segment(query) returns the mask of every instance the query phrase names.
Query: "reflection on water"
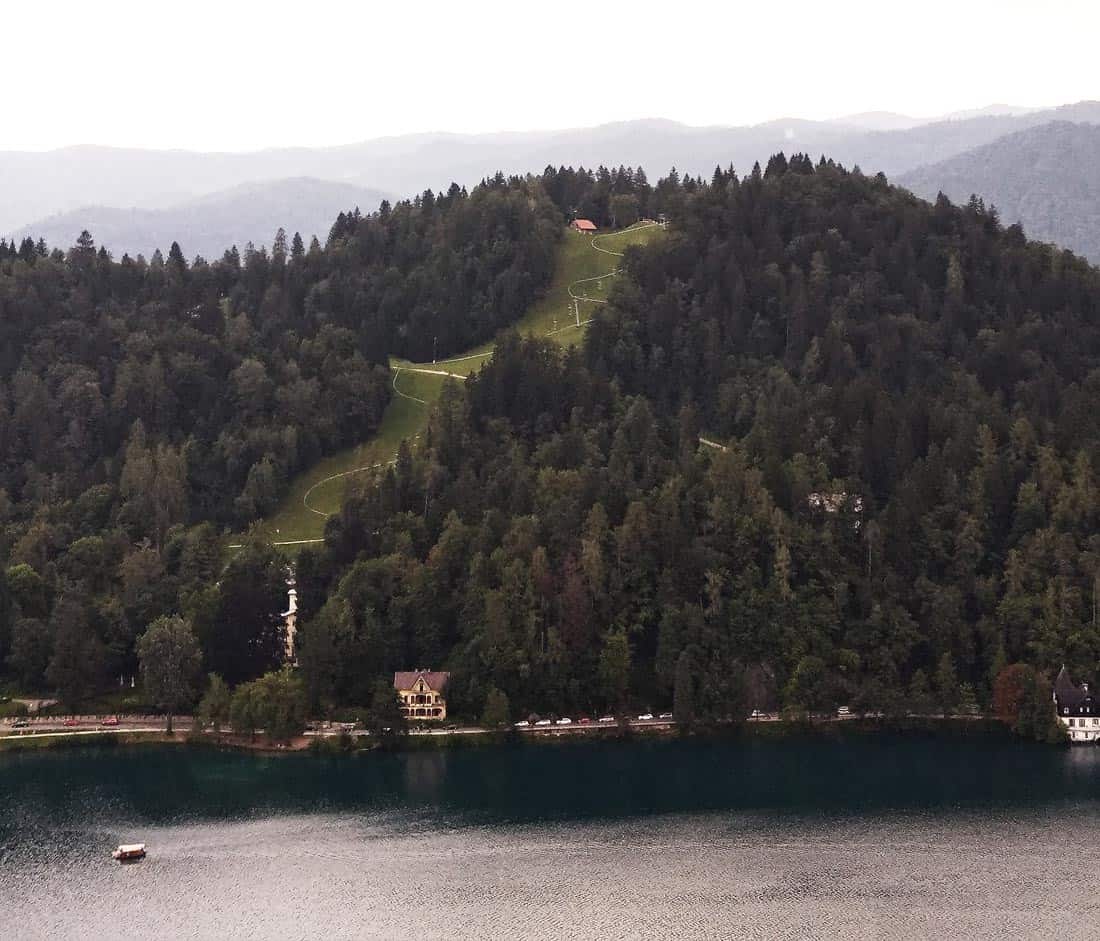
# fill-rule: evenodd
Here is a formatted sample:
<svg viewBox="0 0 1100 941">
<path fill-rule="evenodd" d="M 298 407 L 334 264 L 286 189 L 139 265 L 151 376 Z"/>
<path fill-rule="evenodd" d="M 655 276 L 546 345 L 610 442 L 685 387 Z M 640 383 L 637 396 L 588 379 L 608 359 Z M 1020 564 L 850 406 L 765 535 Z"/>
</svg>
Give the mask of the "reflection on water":
<svg viewBox="0 0 1100 941">
<path fill-rule="evenodd" d="M 1100 844 L 1100 749 L 1051 750 L 1009 744 L 878 743 L 853 745 L 795 744 L 760 746 L 684 743 L 483 749 L 327 760 L 292 756 L 273 758 L 167 748 L 0 756 L 0 937 L 465 938 L 1017 938 L 1058 933 L 1061 938 L 1092 937 L 1100 915 L 1090 887 Z M 152 855 L 141 865 L 117 866 L 107 856 L 117 841 L 146 839 Z"/>
</svg>

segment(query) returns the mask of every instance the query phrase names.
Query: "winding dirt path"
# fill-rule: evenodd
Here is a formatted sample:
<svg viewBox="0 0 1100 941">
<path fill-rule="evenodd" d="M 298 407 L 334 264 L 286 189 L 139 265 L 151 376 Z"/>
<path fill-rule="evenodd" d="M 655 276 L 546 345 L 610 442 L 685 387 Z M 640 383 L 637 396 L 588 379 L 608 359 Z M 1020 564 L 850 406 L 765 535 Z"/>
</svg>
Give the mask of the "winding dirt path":
<svg viewBox="0 0 1100 941">
<path fill-rule="evenodd" d="M 622 270 L 619 266 L 603 274 L 574 281 L 567 286 L 567 291 L 571 299 L 579 303 L 604 304 L 609 303 L 605 299 L 590 297 L 586 294 L 578 294 L 573 289 L 580 285 L 592 282 L 601 282 L 605 279 L 614 277 L 620 274 Z M 613 238 L 627 233 L 658 226 L 658 222 L 643 222 L 615 232 L 592 236 L 590 240 L 591 247 L 596 251 L 609 255 L 622 258 L 625 253 L 605 248 L 596 243 L 601 239 Z M 577 322 L 555 330 L 549 331 L 547 335 L 552 335 L 572 329 L 576 329 L 591 322 L 591 317 L 584 320 L 580 320 L 578 305 Z"/>
<path fill-rule="evenodd" d="M 327 519 L 333 514 L 319 510 L 309 504 L 309 496 L 319 487 L 333 480 L 354 474 L 395 464 L 396 460 L 385 462 L 381 462 L 356 468 L 330 475 L 314 483 L 303 496 L 302 501 L 305 508 L 315 514 Z"/>
<path fill-rule="evenodd" d="M 427 405 L 427 401 L 403 392 L 397 387 L 397 380 L 402 370 L 401 367 L 394 367 L 394 376 L 392 386 L 395 393 L 400 396 L 420 404 Z"/>
<path fill-rule="evenodd" d="M 591 236 L 591 247 L 597 251 L 619 257 L 623 257 L 625 253 L 604 248 L 596 244 L 600 239 L 611 238 L 630 232 L 653 227 L 661 224 L 655 221 L 638 222 L 627 228 L 614 232 Z M 616 269 L 613 273 L 617 274 L 620 269 Z"/>
</svg>

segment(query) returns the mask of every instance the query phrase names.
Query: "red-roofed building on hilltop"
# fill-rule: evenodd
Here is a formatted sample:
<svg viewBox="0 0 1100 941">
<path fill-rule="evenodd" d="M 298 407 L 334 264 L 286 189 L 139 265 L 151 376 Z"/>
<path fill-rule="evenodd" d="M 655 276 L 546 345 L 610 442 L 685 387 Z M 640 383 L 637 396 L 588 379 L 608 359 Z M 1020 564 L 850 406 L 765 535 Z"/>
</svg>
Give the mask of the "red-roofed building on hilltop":
<svg viewBox="0 0 1100 941">
<path fill-rule="evenodd" d="M 393 684 L 402 702 L 402 711 L 406 718 L 412 720 L 446 720 L 446 704 L 444 692 L 451 676 L 448 672 L 425 670 L 395 671 Z"/>
<path fill-rule="evenodd" d="M 597 226 L 591 221 L 587 219 L 576 219 L 569 225 L 575 230 L 584 233 L 592 233 L 597 231 Z"/>
</svg>

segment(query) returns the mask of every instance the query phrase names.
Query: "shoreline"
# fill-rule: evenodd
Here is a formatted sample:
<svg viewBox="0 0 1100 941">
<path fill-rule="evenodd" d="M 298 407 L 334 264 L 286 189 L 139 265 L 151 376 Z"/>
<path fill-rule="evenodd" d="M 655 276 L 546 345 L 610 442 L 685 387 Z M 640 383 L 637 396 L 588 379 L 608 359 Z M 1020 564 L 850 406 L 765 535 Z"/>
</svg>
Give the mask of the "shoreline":
<svg viewBox="0 0 1100 941">
<path fill-rule="evenodd" d="M 445 749 L 533 745 L 537 746 L 616 742 L 623 743 L 651 741 L 774 742 L 827 741 L 846 743 L 891 738 L 928 738 L 963 741 L 992 740 L 1024 742 L 998 719 L 979 717 L 904 717 L 900 718 L 854 718 L 842 720 L 781 720 L 699 725 L 684 730 L 672 724 L 602 728 L 548 729 L 544 730 L 484 729 L 459 734 L 421 733 L 380 738 L 366 733 L 305 734 L 280 742 L 234 734 L 177 730 L 170 736 L 162 729 L 60 732 L 0 736 L 0 753 L 97 747 L 132 747 L 136 745 L 182 745 L 275 755 L 279 754 L 346 755 L 374 752 L 429 751 Z"/>
</svg>

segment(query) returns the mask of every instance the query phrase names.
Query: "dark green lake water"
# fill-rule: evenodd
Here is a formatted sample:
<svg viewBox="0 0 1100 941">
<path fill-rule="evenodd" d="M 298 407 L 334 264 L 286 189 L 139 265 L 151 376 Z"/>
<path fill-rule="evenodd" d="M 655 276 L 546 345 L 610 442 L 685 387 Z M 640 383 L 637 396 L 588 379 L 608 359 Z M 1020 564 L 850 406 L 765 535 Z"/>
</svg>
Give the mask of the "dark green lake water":
<svg viewBox="0 0 1100 941">
<path fill-rule="evenodd" d="M 788 937 L 943 938 L 1094 937 L 1100 922 L 1100 896 L 1092 889 L 1100 848 L 1100 749 L 1055 749 L 991 742 L 878 741 L 853 743 L 642 742 L 487 748 L 329 758 L 295 755 L 269 757 L 171 746 L 0 754 L 0 938 L 354 938 L 784 938 Z M 151 856 L 140 865 L 118 866 L 108 856 L 117 842 L 147 841 Z"/>
</svg>

